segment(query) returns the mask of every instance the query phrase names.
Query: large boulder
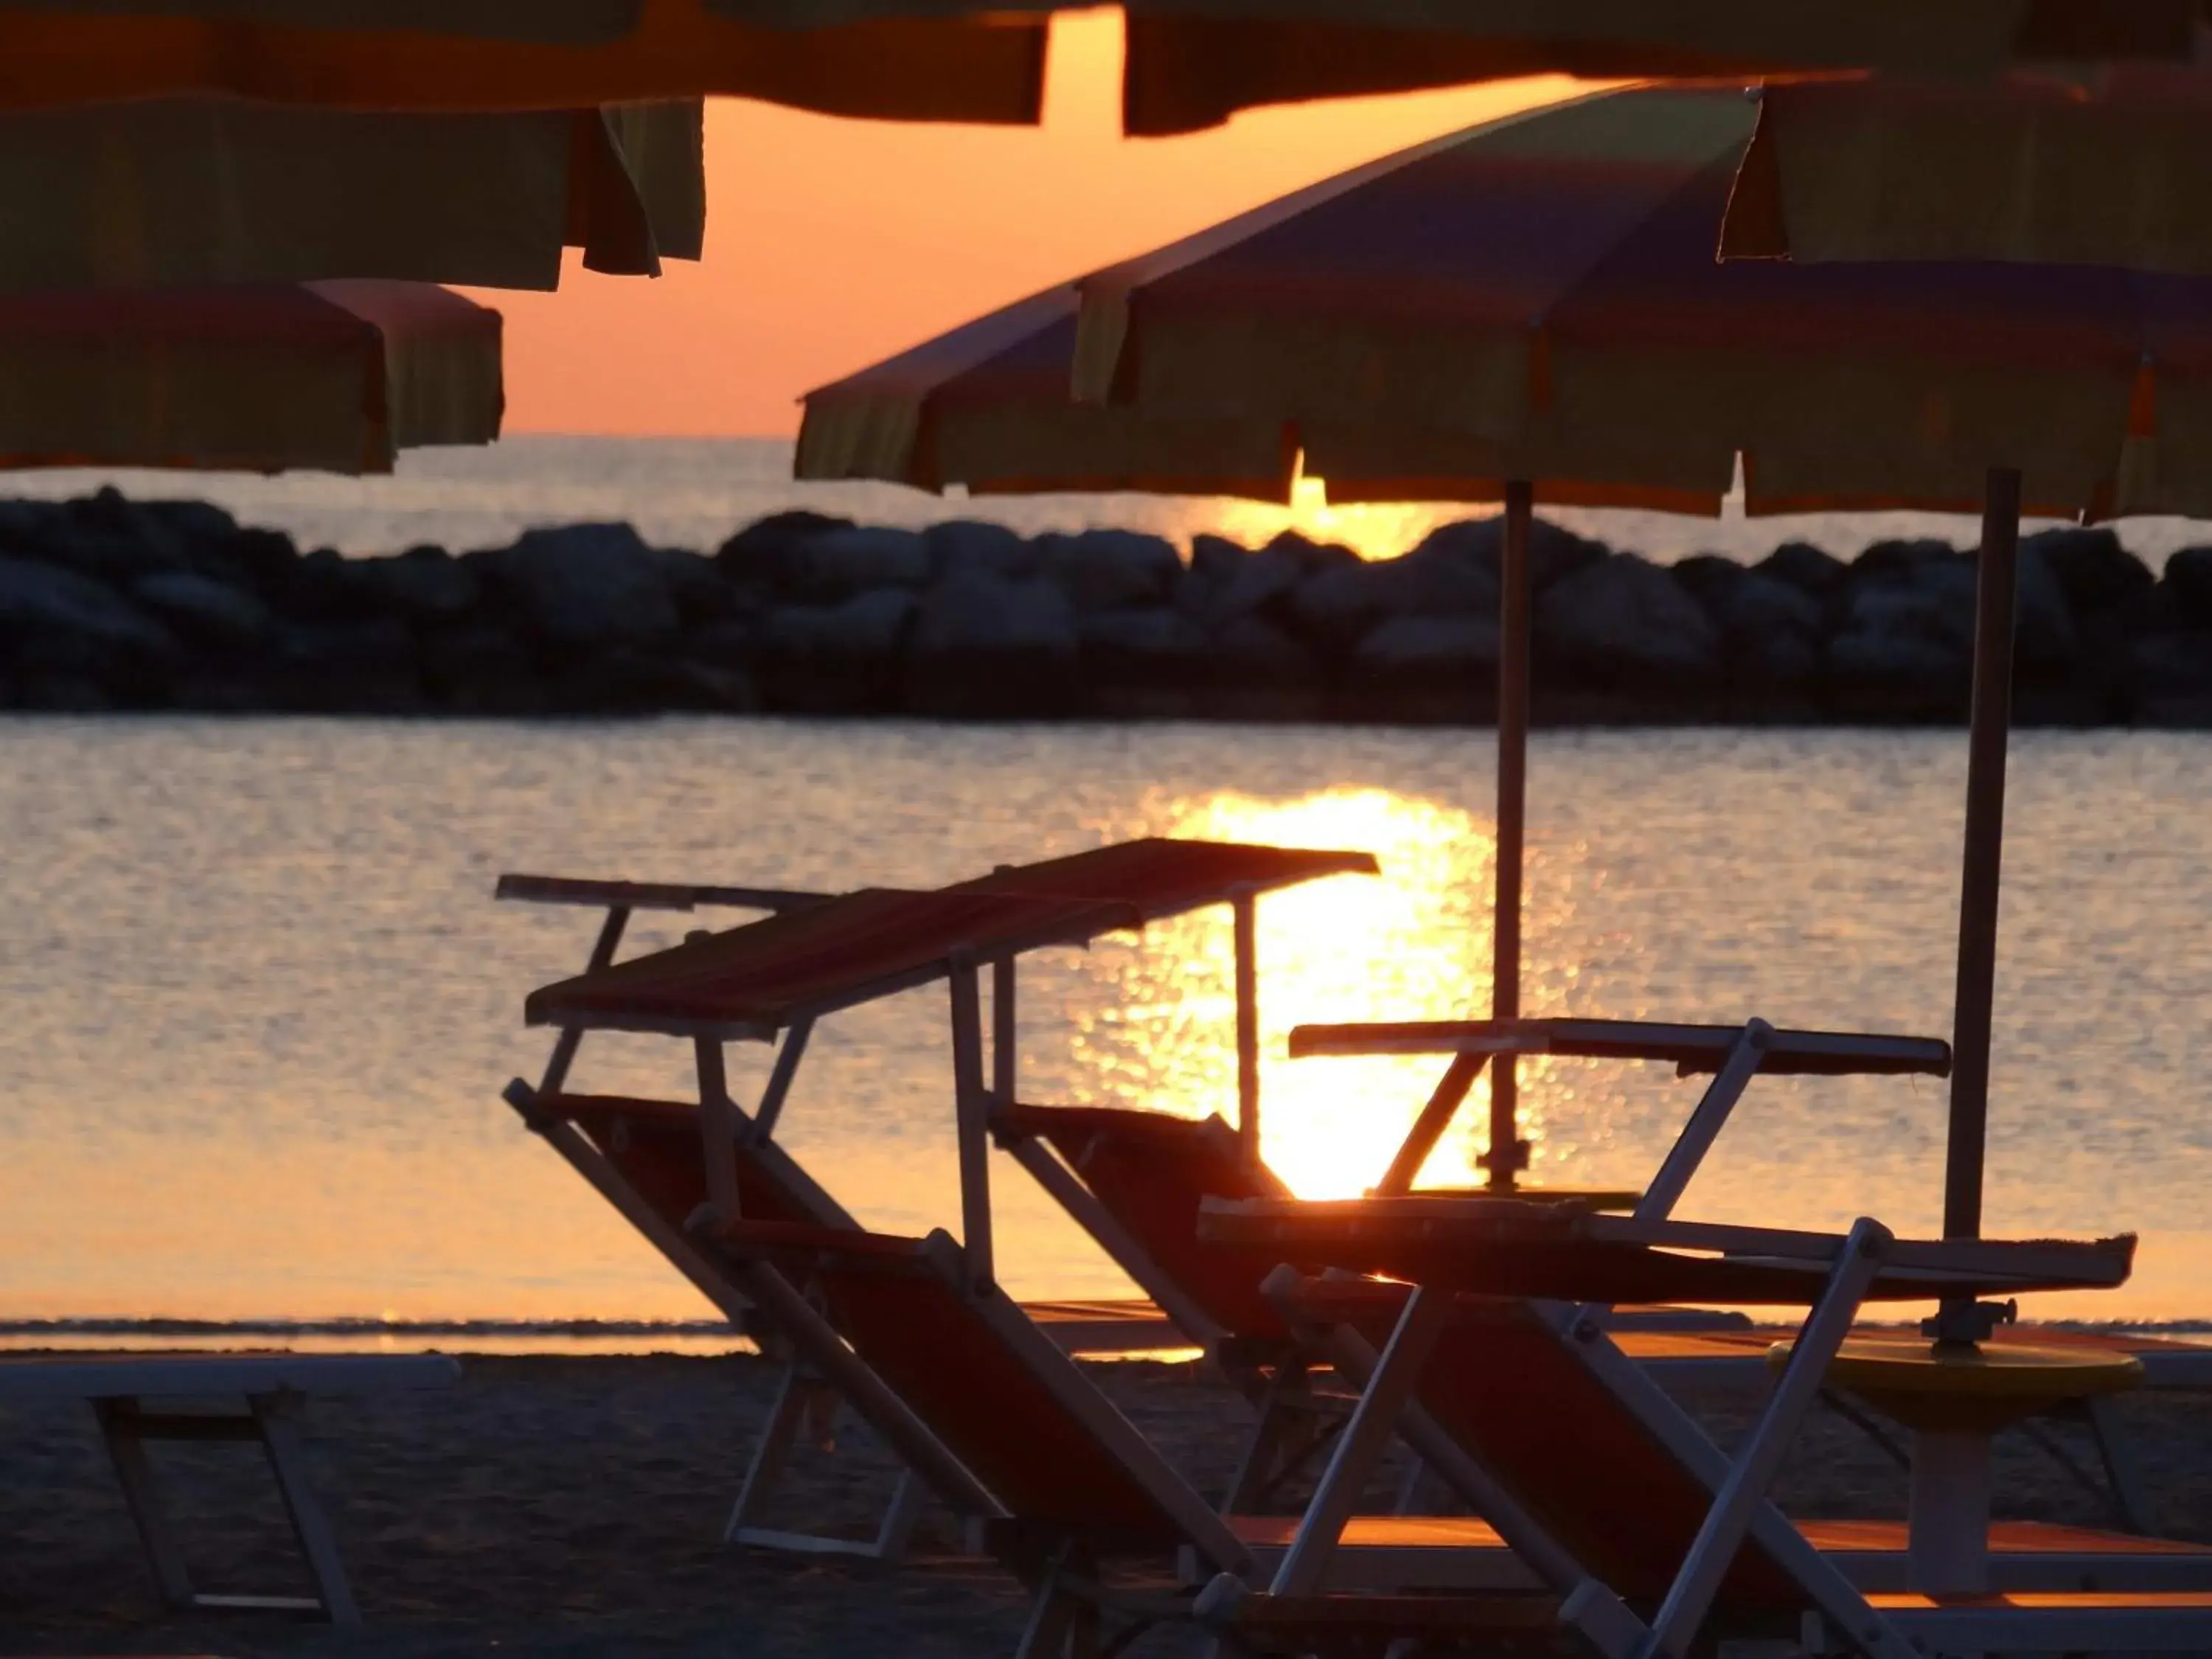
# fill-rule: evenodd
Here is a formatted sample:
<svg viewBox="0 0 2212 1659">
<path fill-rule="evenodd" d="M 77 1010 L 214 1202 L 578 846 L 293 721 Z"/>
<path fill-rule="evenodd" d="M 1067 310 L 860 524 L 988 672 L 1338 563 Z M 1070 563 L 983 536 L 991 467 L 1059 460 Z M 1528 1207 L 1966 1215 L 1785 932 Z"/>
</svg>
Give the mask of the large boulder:
<svg viewBox="0 0 2212 1659">
<path fill-rule="evenodd" d="M 1697 556 L 1673 566 L 1678 581 L 1699 601 L 1719 629 L 1726 658 L 1735 678 L 1746 685 L 1762 688 L 1798 685 L 1817 676 L 1821 659 L 1825 606 L 1808 588 L 1717 556 Z"/>
<path fill-rule="evenodd" d="M 2171 593 L 2172 610 L 2189 625 L 2212 625 L 2212 546 L 2197 546 L 2179 550 L 2168 557 L 2160 586 Z"/>
<path fill-rule="evenodd" d="M 141 510 L 150 519 L 163 525 L 180 540 L 196 563 L 210 555 L 220 556 L 239 533 L 240 528 L 232 513 L 215 503 L 200 499 L 154 499 L 139 503 Z"/>
<path fill-rule="evenodd" d="M 921 602 L 908 647 L 907 706 L 916 713 L 948 717 L 1006 717 L 1064 714 L 1073 708 L 1079 690 L 1079 645 L 1074 608 L 1063 585 L 1046 575 L 1013 581 L 972 569 L 955 572 L 932 587 Z"/>
<path fill-rule="evenodd" d="M 1500 644 L 1499 629 L 1493 617 L 1464 615 L 1397 616 L 1383 620 L 1359 641 L 1342 678 L 1354 711 L 1395 720 L 1464 721 L 1486 717 L 1495 707 L 1496 672 Z"/>
<path fill-rule="evenodd" d="M 1290 602 L 1300 633 L 1328 652 L 1346 652 L 1372 629 L 1388 618 L 1497 615 L 1498 591 L 1495 579 L 1473 561 L 1425 548 L 1396 559 L 1334 567 L 1310 575 L 1299 584 Z"/>
<path fill-rule="evenodd" d="M 333 547 L 313 549 L 291 566 L 281 592 L 276 597 L 276 609 L 288 618 L 316 622 L 363 621 L 392 612 L 392 605 L 371 573 L 372 562 L 349 559 Z"/>
<path fill-rule="evenodd" d="M 654 549 L 653 552 L 684 628 L 693 629 L 730 618 L 745 607 L 745 599 L 738 586 L 726 578 L 714 560 L 684 549 Z"/>
<path fill-rule="evenodd" d="M 1717 628 L 1704 609 L 1668 571 L 1633 555 L 1616 554 L 1559 580 L 1539 595 L 1534 610 L 1539 665 L 1558 665 L 1584 683 L 1609 687 L 1651 682 L 1695 683 L 1716 678 L 1721 667 L 1721 642 Z"/>
<path fill-rule="evenodd" d="M 1850 567 L 1819 547 L 1805 542 L 1794 540 L 1780 545 L 1753 568 L 1761 576 L 1792 586 L 1822 601 L 1839 592 L 1848 580 Z"/>
<path fill-rule="evenodd" d="M 2015 655 L 2017 667 L 2033 676 L 2053 678 L 2069 672 L 2081 655 L 2081 645 L 2068 586 L 2061 574 L 2060 562 L 2047 546 L 2024 545 L 2018 553 L 2015 607 Z M 2130 595 L 2125 586 L 2115 585 L 2115 603 L 2124 602 Z M 2079 574 L 2080 562 L 2073 567 Z"/>
<path fill-rule="evenodd" d="M 1194 668 L 1206 662 L 1210 647 L 1206 634 L 1193 617 L 1179 608 L 1158 607 L 1097 613 L 1080 618 L 1077 630 L 1085 657 L 1108 664 L 1135 665 L 1146 670 Z"/>
<path fill-rule="evenodd" d="M 264 527 L 243 526 L 219 544 L 204 550 L 199 562 L 205 573 L 234 576 L 252 586 L 265 600 L 272 600 L 283 592 L 300 557 L 296 545 L 288 532 Z"/>
<path fill-rule="evenodd" d="M 1953 565 L 1961 559 L 1972 557 L 1939 538 L 1887 538 L 1867 545 L 1849 567 L 1852 580 L 1911 580 L 1922 565 Z"/>
<path fill-rule="evenodd" d="M 1270 539 L 1263 550 L 1277 553 L 1292 560 L 1304 574 L 1313 574 L 1335 566 L 1361 563 L 1358 554 L 1339 544 L 1316 542 L 1296 530 L 1286 528 Z"/>
<path fill-rule="evenodd" d="M 918 607 L 918 598 L 908 589 L 893 587 L 861 593 L 834 605 L 779 605 L 763 613 L 752 641 L 753 670 L 764 705 L 775 709 L 826 713 L 877 712 L 895 706 L 905 641 Z"/>
<path fill-rule="evenodd" d="M 2196 629 L 2157 634 L 2133 641 L 2127 651 L 2126 670 L 2134 717 L 2142 724 L 2198 728 L 2212 724 L 2212 629 Z"/>
<path fill-rule="evenodd" d="M 2034 676 L 2063 673 L 2079 655 L 2079 641 L 2063 590 L 2048 562 L 2039 553 L 2023 549 L 2016 564 L 2015 653 L 2017 667 Z M 1974 637 L 1978 575 L 1977 557 L 1945 548 L 1941 554 L 1915 559 L 1886 576 L 1863 585 L 1870 591 L 1900 586 L 1931 602 L 1937 630 L 1971 652 Z"/>
<path fill-rule="evenodd" d="M 1251 551 L 1233 539 L 1209 532 L 1201 532 L 1192 538 L 1188 574 L 1191 583 L 1206 586 L 1225 586 L 1234 577 Z"/>
<path fill-rule="evenodd" d="M 1255 615 L 1235 618 L 1213 636 L 1211 650 L 1217 675 L 1231 680 L 1291 681 L 1317 684 L 1322 678 L 1312 653 L 1287 631 Z"/>
<path fill-rule="evenodd" d="M 1294 550 L 1273 545 L 1248 553 L 1239 548 L 1233 556 L 1225 551 L 1236 544 L 1216 540 L 1206 550 L 1208 562 L 1201 574 L 1187 586 L 1185 606 L 1210 629 L 1218 632 L 1241 618 L 1263 617 L 1279 620 L 1289 614 L 1292 596 L 1308 574 Z"/>
<path fill-rule="evenodd" d="M 852 519 L 803 509 L 792 509 L 765 516 L 728 537 L 713 556 L 728 579 L 766 591 L 774 587 L 791 549 L 812 538 L 831 531 L 854 528 Z"/>
<path fill-rule="evenodd" d="M 538 641 L 559 652 L 654 646 L 672 640 L 679 630 L 680 615 L 668 584 L 664 562 L 629 524 L 583 524 L 528 532 L 491 560 L 501 586 L 511 598 L 525 631 Z"/>
<path fill-rule="evenodd" d="M 702 663 L 684 653 L 638 650 L 623 647 L 564 665 L 550 681 L 546 693 L 555 712 L 602 715 L 641 716 L 669 712 L 747 713 L 759 706 L 753 684 L 744 672 Z"/>
<path fill-rule="evenodd" d="M 553 705 L 528 648 L 507 627 L 483 619 L 432 633 L 422 639 L 418 653 L 419 673 L 427 694 L 438 708 L 457 714 L 509 717 L 550 713 Z"/>
<path fill-rule="evenodd" d="M 763 561 L 755 567 L 767 571 L 770 589 L 785 601 L 810 605 L 837 605 L 860 594 L 890 587 L 917 591 L 927 585 L 932 573 L 932 556 L 924 535 L 914 530 L 884 526 L 848 526 L 826 530 L 783 543 L 771 564 Z"/>
<path fill-rule="evenodd" d="M 1096 613 L 1079 618 L 1085 699 L 1091 711 L 1105 717 L 1130 719 L 1188 718 L 1196 711 L 1195 695 L 1209 682 L 1213 665 L 1211 640 L 1194 616 L 1179 605 Z"/>
<path fill-rule="evenodd" d="M 182 571 L 193 568 L 191 551 L 184 535 L 161 514 L 108 486 L 91 496 L 76 499 L 64 505 L 66 529 L 47 554 L 81 573 L 120 586 L 158 571 Z"/>
<path fill-rule="evenodd" d="M 276 633 L 270 664 L 256 677 L 271 705 L 301 712 L 344 714 L 403 714 L 420 712 L 429 706 L 412 633 L 400 618 L 390 615 L 369 618 L 284 623 Z"/>
<path fill-rule="evenodd" d="M 1037 539 L 1042 569 L 1079 611 L 1085 612 L 1133 609 L 1170 602 L 1184 576 L 1184 566 L 1173 544 L 1160 536 L 1120 530 L 1094 529 L 1071 535 L 1048 535 Z"/>
<path fill-rule="evenodd" d="M 1839 712 L 1855 717 L 1881 719 L 1953 719 L 1964 710 L 1971 675 L 1972 624 L 1970 592 L 1964 611 L 1945 581 L 1924 585 L 1912 580 L 1909 579 L 1856 582 L 1848 592 L 1838 627 L 1826 642 L 1827 680 Z"/>
<path fill-rule="evenodd" d="M 0 556 L 61 562 L 56 550 L 67 536 L 67 518 L 62 503 L 49 501 L 20 498 L 0 499 Z"/>
<path fill-rule="evenodd" d="M 19 681 L 52 675 L 125 688 L 126 693 L 167 671 L 178 656 L 177 641 L 163 624 L 113 588 L 70 569 L 27 560 L 0 556 L 0 641 L 9 669 Z"/>
<path fill-rule="evenodd" d="M 890 659 L 898 654 L 919 603 L 910 592 L 894 588 L 864 593 L 835 605 L 775 607 L 763 614 L 756 637 L 757 647 L 780 657 L 846 660 Z"/>
<path fill-rule="evenodd" d="M 413 547 L 397 556 L 356 561 L 356 580 L 386 609 L 423 627 L 447 627 L 457 623 L 474 610 L 481 597 L 482 585 L 474 564 L 454 558 L 443 548 L 428 544 Z"/>
<path fill-rule="evenodd" d="M 1595 565 L 1609 556 L 1605 544 L 1580 536 L 1539 516 L 1531 520 L 1529 532 L 1528 559 L 1532 592 L 1541 592 L 1554 583 Z M 1469 562 L 1495 581 L 1502 572 L 1504 517 L 1496 514 L 1482 518 L 1452 521 L 1434 528 L 1408 557 L 1452 557 Z"/>
<path fill-rule="evenodd" d="M 188 571 L 160 571 L 143 577 L 131 586 L 131 597 L 179 636 L 200 646 L 221 651 L 255 651 L 269 641 L 276 625 L 272 613 L 252 591 Z"/>
<path fill-rule="evenodd" d="M 970 570 L 1010 580 L 1034 575 L 1043 567 L 1042 550 L 1006 526 L 984 520 L 955 520 L 932 525 L 922 532 L 933 572 L 939 575 Z"/>
<path fill-rule="evenodd" d="M 2050 572 L 2075 615 L 2114 610 L 2129 604 L 2154 585 L 2154 578 L 2143 562 L 2125 549 L 2110 528 L 2058 527 L 2034 533 L 2021 542 L 2022 564 L 2039 560 Z"/>
</svg>

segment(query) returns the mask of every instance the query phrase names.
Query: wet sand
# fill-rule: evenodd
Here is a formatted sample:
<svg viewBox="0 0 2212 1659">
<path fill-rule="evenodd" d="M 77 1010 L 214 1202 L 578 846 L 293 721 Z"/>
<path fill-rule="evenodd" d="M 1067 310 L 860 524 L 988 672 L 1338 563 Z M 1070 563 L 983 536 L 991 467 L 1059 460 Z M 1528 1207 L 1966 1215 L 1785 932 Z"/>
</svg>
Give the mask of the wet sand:
<svg viewBox="0 0 2212 1659">
<path fill-rule="evenodd" d="M 805 1655 L 835 1659 L 1010 1655 L 1024 1612 L 1019 1587 L 994 1565 L 951 1554 L 957 1533 L 942 1510 L 925 1513 L 913 1562 L 897 1571 L 728 1547 L 717 1541 L 773 1387 L 771 1369 L 757 1358 L 475 1358 L 453 1391 L 316 1402 L 307 1415 L 312 1455 L 368 1623 L 346 1632 L 287 1615 L 172 1615 L 159 1606 L 88 1408 L 80 1405 L 0 1409 L 0 1654 L 206 1653 L 234 1656 L 375 1656 L 420 1659 L 467 1654 Z M 250 1447 L 157 1448 L 202 1589 L 303 1590 L 271 1483 Z M 1091 1368 L 1116 1403 L 1201 1487 L 1218 1492 L 1227 1481 L 1246 1409 L 1193 1366 L 1128 1363 Z M 2163 1394 L 2123 1401 L 2163 1531 L 2212 1542 L 2212 1398 Z M 1896 1516 L 1904 1511 L 1905 1477 L 1860 1432 L 1825 1413 L 1790 1461 L 1783 1496 L 1799 1515 Z M 834 1454 L 795 1456 L 778 1522 L 861 1534 L 890 1490 L 894 1466 L 848 1416 Z M 2105 1525 L 2109 1515 L 2045 1452 L 2015 1434 L 1999 1445 L 2001 1514 Z M 1200 1652 L 1193 1632 L 1160 1631 L 1133 1651 L 1161 1656 Z M 1719 1433 L 1732 1434 L 1746 1414 L 1723 1401 L 1692 1401 Z M 2057 1431 L 2076 1457 L 2094 1466 L 2095 1452 L 2078 1429 Z"/>
</svg>

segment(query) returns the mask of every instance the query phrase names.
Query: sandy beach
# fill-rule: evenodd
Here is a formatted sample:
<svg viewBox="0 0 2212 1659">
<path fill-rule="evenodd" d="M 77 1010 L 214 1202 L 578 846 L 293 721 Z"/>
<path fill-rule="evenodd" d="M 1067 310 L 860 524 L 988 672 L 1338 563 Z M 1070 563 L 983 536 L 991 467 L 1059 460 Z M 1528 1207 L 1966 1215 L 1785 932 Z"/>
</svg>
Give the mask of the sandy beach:
<svg viewBox="0 0 2212 1659">
<path fill-rule="evenodd" d="M 165 1614 L 154 1594 L 88 1410 L 80 1406 L 0 1411 L 0 1652 L 387 1656 L 398 1659 L 479 1653 L 1004 1656 L 1018 1640 L 1024 1601 L 1014 1581 L 989 1563 L 957 1556 L 950 1517 L 933 1509 L 906 1567 L 814 1562 L 720 1545 L 719 1533 L 772 1387 L 772 1369 L 757 1358 L 476 1358 L 454 1391 L 318 1403 L 308 1413 L 313 1455 L 368 1622 L 349 1632 L 280 1614 L 246 1618 Z M 243 1448 L 191 1448 L 160 1452 L 204 1589 L 290 1589 L 296 1571 L 276 1499 L 257 1457 Z M 1129 1362 L 1091 1368 L 1108 1393 L 1200 1486 L 1218 1491 L 1226 1480 L 1244 1407 L 1192 1366 Z M 2212 1541 L 2212 1407 L 2203 1398 L 2165 1394 L 2123 1402 L 2165 1531 Z M 1901 1515 L 1904 1478 L 1858 1431 L 1825 1413 L 1791 1460 L 1784 1494 L 1793 1513 L 1836 1516 Z M 879 1448 L 847 1418 L 835 1453 L 796 1459 L 782 1522 L 857 1533 L 866 1528 L 892 1472 Z M 2015 1434 L 1999 1443 L 2000 1513 L 2103 1525 L 2101 1508 L 2043 1452 Z M 1200 1651 L 1194 1632 L 1158 1631 L 1133 1650 L 1158 1656 Z M 1711 1399 L 1691 1404 L 1723 1435 L 1742 1422 L 1741 1408 Z M 2086 1439 L 2060 1430 L 2078 1456 L 2093 1459 Z"/>
</svg>

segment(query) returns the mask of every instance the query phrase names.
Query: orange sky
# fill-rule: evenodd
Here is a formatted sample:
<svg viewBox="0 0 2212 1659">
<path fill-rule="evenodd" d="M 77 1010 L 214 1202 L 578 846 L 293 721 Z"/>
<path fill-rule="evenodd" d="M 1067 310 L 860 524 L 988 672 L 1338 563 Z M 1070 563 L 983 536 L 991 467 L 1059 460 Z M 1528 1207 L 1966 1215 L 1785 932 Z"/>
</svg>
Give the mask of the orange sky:
<svg viewBox="0 0 2212 1659">
<path fill-rule="evenodd" d="M 571 265 L 558 295 L 483 294 L 507 317 L 508 429 L 697 434 L 781 434 L 795 430 L 799 394 L 1019 295 L 1164 242 L 1369 157 L 1571 91 L 1566 82 L 1526 82 L 1443 94 L 1257 112 L 1213 132 L 1168 141 L 1124 141 L 1116 131 L 1120 41 L 1118 13 L 1064 16 L 1055 23 L 1046 126 L 1037 130 L 939 128 L 838 121 L 745 102 L 710 105 L 706 134 L 710 205 L 706 258 L 653 281 L 597 277 Z"/>
</svg>

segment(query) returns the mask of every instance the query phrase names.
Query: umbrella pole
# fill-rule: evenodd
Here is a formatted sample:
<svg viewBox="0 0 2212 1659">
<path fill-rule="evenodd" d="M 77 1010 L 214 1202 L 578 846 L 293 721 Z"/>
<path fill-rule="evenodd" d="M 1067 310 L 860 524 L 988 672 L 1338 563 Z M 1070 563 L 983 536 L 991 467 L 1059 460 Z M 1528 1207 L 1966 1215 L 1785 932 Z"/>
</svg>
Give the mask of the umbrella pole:
<svg viewBox="0 0 2212 1659">
<path fill-rule="evenodd" d="M 2015 469 L 1993 468 L 1988 472 L 1978 576 L 1970 743 L 1954 1009 L 1954 1052 L 1944 1194 L 1943 1234 L 1948 1238 L 1978 1237 L 1981 1225 L 2008 744 L 2012 692 L 2021 477 Z M 1972 1340 L 1971 1304 L 1946 1304 L 1939 1333 L 1948 1340 Z"/>
<path fill-rule="evenodd" d="M 1534 488 L 1528 482 L 1512 482 L 1506 486 L 1502 541 L 1497 723 L 1498 742 L 1492 1018 L 1515 1020 L 1521 1015 L 1521 950 L 1527 749 L 1530 702 L 1531 590 L 1529 550 Z M 1528 1162 L 1528 1147 L 1518 1133 L 1516 1060 L 1510 1053 L 1495 1055 L 1491 1066 L 1490 1150 L 1484 1160 L 1492 1189 L 1510 1192 Z"/>
</svg>

